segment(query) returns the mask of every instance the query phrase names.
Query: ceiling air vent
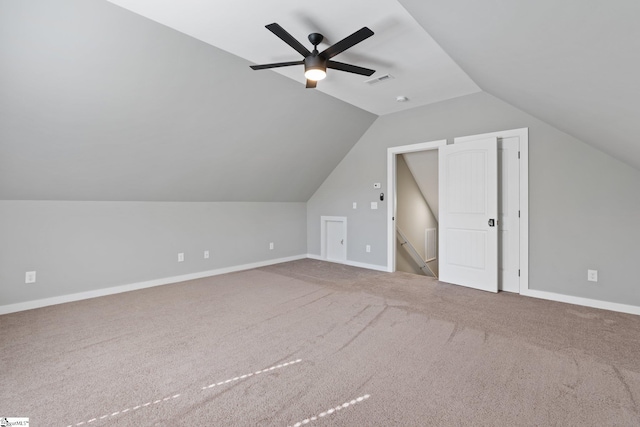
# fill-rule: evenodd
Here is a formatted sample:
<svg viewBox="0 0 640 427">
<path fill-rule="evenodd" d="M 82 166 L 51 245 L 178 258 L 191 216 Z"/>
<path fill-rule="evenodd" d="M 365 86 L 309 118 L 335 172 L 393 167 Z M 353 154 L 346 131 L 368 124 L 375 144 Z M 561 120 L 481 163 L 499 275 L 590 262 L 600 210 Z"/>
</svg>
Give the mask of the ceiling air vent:
<svg viewBox="0 0 640 427">
<path fill-rule="evenodd" d="M 373 78 L 365 81 L 366 84 L 373 85 L 381 83 L 395 78 L 391 75 L 389 74 L 385 74 L 378 77 Z"/>
</svg>

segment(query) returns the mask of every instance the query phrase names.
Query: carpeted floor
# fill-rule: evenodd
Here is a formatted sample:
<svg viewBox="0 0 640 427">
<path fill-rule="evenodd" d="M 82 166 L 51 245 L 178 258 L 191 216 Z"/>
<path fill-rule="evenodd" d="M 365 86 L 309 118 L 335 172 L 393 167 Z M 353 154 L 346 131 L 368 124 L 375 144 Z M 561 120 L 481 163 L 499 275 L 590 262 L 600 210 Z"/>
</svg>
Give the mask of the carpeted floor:
<svg viewBox="0 0 640 427">
<path fill-rule="evenodd" d="M 311 260 L 303 260 L 237 273 L 0 316 L 0 416 L 29 417 L 32 426 L 303 426 L 462 426 L 640 426 L 640 317 L 534 299 L 506 293 L 492 294 L 440 283 L 429 278 L 402 273 L 383 273 Z"/>
</svg>

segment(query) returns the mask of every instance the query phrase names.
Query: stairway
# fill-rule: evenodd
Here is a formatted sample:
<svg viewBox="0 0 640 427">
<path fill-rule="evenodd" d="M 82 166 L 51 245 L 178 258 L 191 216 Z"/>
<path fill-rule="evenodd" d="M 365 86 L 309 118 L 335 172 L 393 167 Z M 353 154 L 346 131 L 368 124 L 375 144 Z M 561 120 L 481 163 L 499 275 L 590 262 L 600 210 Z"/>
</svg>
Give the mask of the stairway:
<svg viewBox="0 0 640 427">
<path fill-rule="evenodd" d="M 396 235 L 399 242 L 401 246 L 407 251 L 411 258 L 425 275 L 428 276 L 433 277 L 437 279 L 436 275 L 427 264 L 406 237 L 399 227 L 396 226 Z"/>
</svg>

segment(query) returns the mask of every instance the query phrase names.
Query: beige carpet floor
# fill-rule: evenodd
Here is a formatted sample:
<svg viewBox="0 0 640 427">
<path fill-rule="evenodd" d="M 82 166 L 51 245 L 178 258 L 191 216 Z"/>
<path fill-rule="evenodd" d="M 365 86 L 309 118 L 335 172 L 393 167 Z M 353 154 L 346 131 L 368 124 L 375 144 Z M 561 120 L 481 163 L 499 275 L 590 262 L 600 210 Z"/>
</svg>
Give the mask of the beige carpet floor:
<svg viewBox="0 0 640 427">
<path fill-rule="evenodd" d="M 303 260 L 242 272 L 0 316 L 0 416 L 29 417 L 32 426 L 460 426 L 640 426 L 640 317 L 501 293 L 496 295 L 440 283 L 429 278 L 402 273 L 383 273 L 311 260 Z"/>
</svg>

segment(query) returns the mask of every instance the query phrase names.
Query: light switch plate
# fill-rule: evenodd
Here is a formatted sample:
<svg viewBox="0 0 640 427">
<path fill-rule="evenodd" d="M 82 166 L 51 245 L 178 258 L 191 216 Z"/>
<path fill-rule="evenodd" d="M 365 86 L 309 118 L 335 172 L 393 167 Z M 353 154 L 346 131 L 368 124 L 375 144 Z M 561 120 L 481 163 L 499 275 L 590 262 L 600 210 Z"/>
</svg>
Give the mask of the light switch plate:
<svg viewBox="0 0 640 427">
<path fill-rule="evenodd" d="M 376 202 L 371 202 L 371 209 L 374 210 L 378 209 L 378 203 Z"/>
</svg>

